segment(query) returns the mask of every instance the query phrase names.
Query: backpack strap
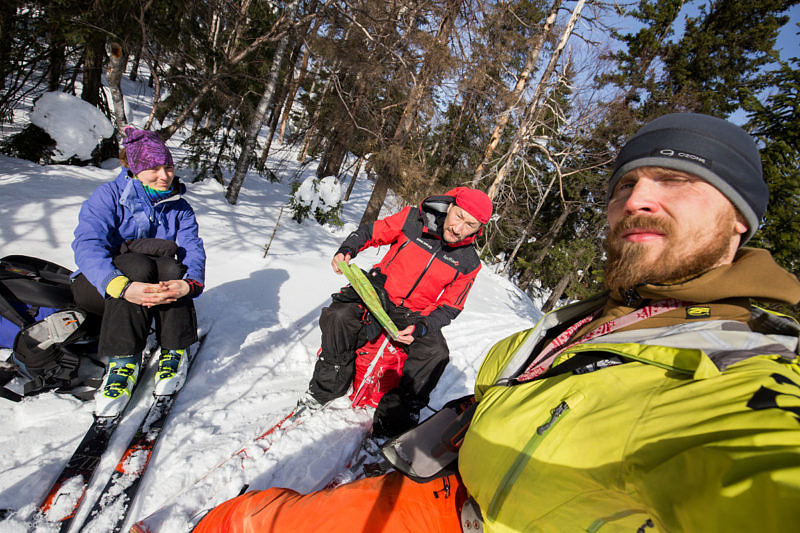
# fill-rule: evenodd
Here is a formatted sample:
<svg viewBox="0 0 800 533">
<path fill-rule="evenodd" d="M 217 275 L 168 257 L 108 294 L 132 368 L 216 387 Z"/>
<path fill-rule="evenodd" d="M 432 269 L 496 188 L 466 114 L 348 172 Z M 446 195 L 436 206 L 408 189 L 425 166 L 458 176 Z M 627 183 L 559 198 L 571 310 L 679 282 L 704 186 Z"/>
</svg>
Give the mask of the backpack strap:
<svg viewBox="0 0 800 533">
<path fill-rule="evenodd" d="M 70 269 L 44 259 L 23 255 L 8 255 L 0 259 L 0 272 L 4 271 L 14 272 L 20 274 L 24 277 L 38 277 L 54 283 L 65 285 L 69 285 L 69 278 L 72 273 Z"/>
<path fill-rule="evenodd" d="M 0 364 L 0 397 L 16 402 L 20 402 L 23 398 L 23 396 L 7 388 L 5 386 L 17 376 L 16 368 L 12 363 L 4 362 Z"/>
<path fill-rule="evenodd" d="M 4 387 L 0 388 L 0 397 L 4 398 L 8 400 L 16 402 L 20 402 L 24 397 Z"/>
</svg>

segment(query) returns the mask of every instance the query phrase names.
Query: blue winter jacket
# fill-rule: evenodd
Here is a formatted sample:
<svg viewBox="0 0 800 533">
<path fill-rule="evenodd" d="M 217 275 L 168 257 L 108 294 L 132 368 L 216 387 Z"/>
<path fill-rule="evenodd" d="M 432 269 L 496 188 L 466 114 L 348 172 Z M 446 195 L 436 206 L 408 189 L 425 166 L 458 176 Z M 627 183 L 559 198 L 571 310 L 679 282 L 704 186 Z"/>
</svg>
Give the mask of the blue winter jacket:
<svg viewBox="0 0 800 533">
<path fill-rule="evenodd" d="M 76 264 L 80 272 L 104 295 L 107 285 L 113 278 L 123 275 L 112 263 L 113 257 L 118 253 L 123 242 L 143 238 L 158 238 L 175 241 L 179 248 L 177 259 L 188 267 L 184 278 L 204 283 L 206 257 L 202 240 L 198 234 L 198 225 L 193 211 L 188 202 L 179 196 L 185 192 L 185 188 L 181 183 L 179 193 L 154 205 L 149 200 L 140 181 L 129 174 L 129 170 L 124 167 L 114 181 L 100 185 L 82 205 L 72 247 L 74 251 Z"/>
</svg>

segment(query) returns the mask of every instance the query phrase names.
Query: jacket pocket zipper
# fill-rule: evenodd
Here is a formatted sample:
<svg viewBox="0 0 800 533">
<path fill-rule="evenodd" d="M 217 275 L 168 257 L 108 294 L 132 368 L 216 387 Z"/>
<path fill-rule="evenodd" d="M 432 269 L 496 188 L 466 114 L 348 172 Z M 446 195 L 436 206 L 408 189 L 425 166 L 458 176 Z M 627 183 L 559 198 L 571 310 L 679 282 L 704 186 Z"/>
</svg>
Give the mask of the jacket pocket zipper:
<svg viewBox="0 0 800 533">
<path fill-rule="evenodd" d="M 544 424 L 540 425 L 517 456 L 515 461 L 506 473 L 499 486 L 489 506 L 488 513 L 488 518 L 494 520 L 503 504 L 507 498 L 512 487 L 535 451 L 550 431 L 563 419 L 563 415 L 569 410 L 569 406 L 566 401 L 562 401 L 555 408 L 551 410 L 550 417 Z"/>
<path fill-rule="evenodd" d="M 400 306 L 409 298 L 428 270 L 433 262 L 436 258 L 435 252 L 434 252 L 420 275 L 415 282 L 405 297 L 401 299 Z"/>
<path fill-rule="evenodd" d="M 394 261 L 401 251 L 409 244 L 410 240 L 407 240 L 399 246 L 395 254 L 384 266 L 384 268 L 388 268 L 390 264 Z"/>
</svg>

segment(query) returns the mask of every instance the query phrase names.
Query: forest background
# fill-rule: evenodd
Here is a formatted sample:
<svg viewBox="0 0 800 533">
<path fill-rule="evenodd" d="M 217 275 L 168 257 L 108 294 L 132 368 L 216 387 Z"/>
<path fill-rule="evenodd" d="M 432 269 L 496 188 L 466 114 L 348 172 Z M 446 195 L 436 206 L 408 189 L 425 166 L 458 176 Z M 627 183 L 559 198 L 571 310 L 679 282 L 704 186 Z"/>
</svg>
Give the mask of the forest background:
<svg viewBox="0 0 800 533">
<path fill-rule="evenodd" d="M 266 157 L 287 144 L 296 147 L 300 163 L 318 162 L 318 178 L 334 176 L 348 185 L 345 202 L 357 178 L 375 182 L 361 223 L 376 220 L 390 188 L 408 204 L 461 184 L 485 190 L 494 200 L 496 213 L 477 243 L 482 257 L 532 296 L 548 295 L 543 312 L 562 300 L 586 297 L 602 288 L 605 187 L 610 165 L 621 144 L 643 123 L 671 111 L 696 111 L 734 120 L 759 140 L 771 200 L 764 223 L 749 245 L 768 248 L 783 267 L 800 275 L 800 78 L 798 0 L 643 0 L 638 2 L 586 0 L 293 0 L 277 2 L 258 0 L 53 0 L 33 1 L 5 0 L 0 7 L 0 152 L 46 164 L 54 161 L 54 141 L 33 124 L 14 128 L 14 113 L 48 90 L 72 93 L 102 110 L 117 130 L 97 147 L 91 162 L 71 160 L 74 164 L 98 163 L 117 154 L 126 115 L 121 78 L 146 76 L 154 94 L 150 116 L 139 127 L 157 130 L 165 140 L 179 136 L 189 156 L 177 164 L 190 169 L 194 180 L 215 179 L 224 185 L 227 202 L 235 204 L 248 172 L 278 180 Z M 780 54 L 776 44 L 779 35 L 791 44 Z M 783 309 L 798 316 L 800 309 Z"/>
</svg>

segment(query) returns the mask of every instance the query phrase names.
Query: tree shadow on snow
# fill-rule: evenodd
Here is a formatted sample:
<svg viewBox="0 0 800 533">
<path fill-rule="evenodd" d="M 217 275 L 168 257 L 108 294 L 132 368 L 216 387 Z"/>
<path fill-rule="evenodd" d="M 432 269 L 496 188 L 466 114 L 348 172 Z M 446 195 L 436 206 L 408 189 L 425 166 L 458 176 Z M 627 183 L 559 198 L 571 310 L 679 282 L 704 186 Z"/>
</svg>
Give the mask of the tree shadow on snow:
<svg viewBox="0 0 800 533">
<path fill-rule="evenodd" d="M 285 383 L 286 379 L 301 376 L 303 380 L 310 379 L 315 350 L 298 344 L 309 334 L 315 332 L 321 308 L 329 297 L 313 295 L 321 300 L 306 314 L 289 323 L 280 321 L 280 286 L 289 279 L 289 273 L 282 269 L 263 269 L 250 274 L 249 278 L 225 283 L 204 293 L 197 304 L 200 329 L 209 331 L 200 352 L 197 366 L 189 377 L 189 381 L 202 380 L 197 384 L 210 391 L 227 390 L 231 395 L 229 402 L 233 403 L 254 393 L 260 396 L 277 383 Z"/>
</svg>

